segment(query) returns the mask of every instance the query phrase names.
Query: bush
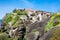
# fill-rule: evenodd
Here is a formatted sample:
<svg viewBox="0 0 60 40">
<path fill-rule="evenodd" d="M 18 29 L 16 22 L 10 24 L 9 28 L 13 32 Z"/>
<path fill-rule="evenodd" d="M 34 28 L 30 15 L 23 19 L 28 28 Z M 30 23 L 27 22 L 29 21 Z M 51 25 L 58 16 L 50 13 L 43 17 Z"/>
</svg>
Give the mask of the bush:
<svg viewBox="0 0 60 40">
<path fill-rule="evenodd" d="M 0 33 L 0 40 L 8 40 L 8 35 L 5 33 Z"/>
<path fill-rule="evenodd" d="M 50 19 L 50 20 L 45 27 L 45 31 L 49 31 L 51 29 L 55 27 L 59 24 L 60 24 L 60 14 L 57 14 L 53 15 Z"/>
<path fill-rule="evenodd" d="M 45 35 L 45 36 L 44 40 L 60 40 L 60 26 L 58 27 L 57 25 L 56 27 L 49 30 Z"/>
</svg>

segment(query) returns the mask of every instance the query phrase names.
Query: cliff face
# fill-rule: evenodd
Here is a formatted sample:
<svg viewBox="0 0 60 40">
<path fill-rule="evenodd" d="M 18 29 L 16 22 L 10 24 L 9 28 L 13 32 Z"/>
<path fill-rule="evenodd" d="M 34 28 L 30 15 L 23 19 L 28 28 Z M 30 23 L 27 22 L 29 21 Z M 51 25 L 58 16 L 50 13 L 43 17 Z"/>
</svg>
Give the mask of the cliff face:
<svg viewBox="0 0 60 40">
<path fill-rule="evenodd" d="M 54 32 L 51 31 L 51 33 L 49 31 L 50 31 L 50 29 L 55 28 L 55 27 L 60 25 L 60 14 L 55 14 L 53 15 L 50 12 L 40 11 L 37 10 L 36 12 L 35 10 L 28 10 L 28 11 L 24 9 L 25 10 L 15 9 L 12 13 L 8 14 L 4 17 L 3 22 L 4 24 L 7 24 L 2 27 L 5 29 L 2 32 L 4 31 L 5 32 L 8 33 L 9 36 L 12 38 L 13 37 L 13 38 L 16 38 L 17 37 L 17 40 L 25 40 L 26 39 L 26 40 L 43 40 L 44 38 L 49 37 L 46 34 L 50 35 L 50 34 Z M 11 35 L 9 35 L 9 33 L 11 33 Z M 40 19 L 41 18 L 41 20 Z M 18 35 L 16 36 L 16 35 Z M 11 31 L 11 32 L 10 31 Z M 49 32 L 49 33 L 48 33 Z M 50 33 L 50 34 L 49 34 Z M 47 40 L 48 40 L 48 39 Z"/>
</svg>

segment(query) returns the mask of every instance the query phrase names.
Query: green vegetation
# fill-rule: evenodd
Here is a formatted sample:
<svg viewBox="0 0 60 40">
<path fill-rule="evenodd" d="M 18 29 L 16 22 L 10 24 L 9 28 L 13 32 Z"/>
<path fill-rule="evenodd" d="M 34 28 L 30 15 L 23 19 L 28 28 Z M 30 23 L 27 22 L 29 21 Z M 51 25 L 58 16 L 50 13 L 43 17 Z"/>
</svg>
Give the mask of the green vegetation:
<svg viewBox="0 0 60 40">
<path fill-rule="evenodd" d="M 56 13 L 58 14 L 55 14 L 51 17 L 49 22 L 47 24 L 45 28 L 45 31 L 51 30 L 50 29 L 60 25 L 60 13 Z"/>
<path fill-rule="evenodd" d="M 2 22 L 3 26 L 3 27 L 4 28 L 0 29 L 0 40 L 19 40 L 17 39 L 21 40 L 25 40 L 24 36 L 26 35 L 26 36 L 30 33 L 26 32 L 26 26 L 24 22 L 23 21 L 27 15 L 27 12 L 24 10 L 14 9 L 12 13 L 5 14 L 7 15 L 3 18 L 3 24 Z M 48 31 L 53 28 L 60 26 L 60 13 L 56 13 L 55 15 L 54 13 L 50 19 L 50 21 L 46 24 L 45 29 L 45 31 Z M 14 36 L 18 33 L 18 37 L 17 35 L 14 39 L 14 37 L 9 38 L 8 35 L 9 30 L 11 30 L 9 27 L 11 26 L 14 30 L 14 28 L 18 28 L 19 30 L 17 30 L 15 35 Z M 58 31 L 60 31 L 60 29 L 57 31 L 54 32 L 54 33 L 52 37 L 51 40 L 55 40 L 55 37 L 54 38 L 53 36 L 54 36 L 56 35 L 54 34 L 59 32 Z M 34 32 L 35 32 L 35 33 L 40 35 L 40 33 L 35 29 L 31 31 Z M 30 15 L 33 16 L 35 16 L 35 14 Z M 19 28 L 20 26 L 21 28 L 20 30 Z M 58 35 L 56 36 L 57 38 Z M 28 21 L 30 21 L 29 19 Z M 45 16 L 44 17 L 45 19 Z M 28 27 L 28 29 L 29 29 L 29 28 Z"/>
<path fill-rule="evenodd" d="M 13 12 L 16 13 L 18 14 L 16 15 L 27 15 L 27 12 L 26 11 L 21 9 L 22 10 L 16 9 L 14 9 Z"/>
<path fill-rule="evenodd" d="M 19 38 L 20 40 L 25 40 L 23 36 L 25 35 L 25 31 L 27 31 L 25 30 L 26 28 L 25 28 L 25 25 L 24 25 L 23 20 L 26 16 L 27 15 L 27 12 L 25 10 L 23 10 L 22 11 L 18 9 L 14 9 L 12 13 L 8 13 L 8 14 L 6 14 L 6 16 L 3 18 L 3 23 L 2 23 L 5 26 L 3 27 L 5 29 L 6 28 L 6 31 L 2 29 L 0 30 L 1 32 L 0 32 L 0 35 L 2 33 L 3 35 L 2 34 L 0 38 L 1 38 L 1 40 L 5 40 L 4 38 L 5 38 L 6 35 L 5 34 L 7 34 L 9 32 L 10 28 L 9 27 L 11 25 L 11 27 L 13 27 L 13 28 L 18 28 L 18 27 L 22 26 L 23 28 L 20 29 L 22 31 L 17 31 L 19 37 L 14 38 L 14 37 L 9 38 L 7 35 L 6 40 L 18 40 Z M 5 34 L 3 34 L 3 31 L 5 32 Z M 4 37 L 2 37 L 4 35 Z M 22 24 L 22 25 L 19 25 Z M 19 24 L 19 23 L 21 23 Z M 23 30 L 23 29 L 25 29 Z M 1 38 L 2 37 L 2 38 Z M 3 38 L 3 39 L 2 38 Z"/>
<path fill-rule="evenodd" d="M 4 19 L 3 19 L 6 24 L 12 23 L 11 24 L 12 26 L 17 27 L 18 27 L 18 21 L 19 23 L 20 19 L 24 19 L 24 18 L 27 14 L 28 13 L 24 10 L 20 11 L 19 9 L 15 9 L 14 8 L 13 13 L 10 13 L 5 16 Z"/>
<path fill-rule="evenodd" d="M 13 38 L 8 38 L 8 35 L 5 33 L 0 33 L 0 40 L 13 40 Z"/>
<path fill-rule="evenodd" d="M 51 38 L 49 39 L 52 40 L 60 40 L 60 28 L 58 29 L 56 29 L 53 33 Z"/>
<path fill-rule="evenodd" d="M 0 33 L 0 40 L 8 40 L 8 37 L 6 33 Z"/>
</svg>

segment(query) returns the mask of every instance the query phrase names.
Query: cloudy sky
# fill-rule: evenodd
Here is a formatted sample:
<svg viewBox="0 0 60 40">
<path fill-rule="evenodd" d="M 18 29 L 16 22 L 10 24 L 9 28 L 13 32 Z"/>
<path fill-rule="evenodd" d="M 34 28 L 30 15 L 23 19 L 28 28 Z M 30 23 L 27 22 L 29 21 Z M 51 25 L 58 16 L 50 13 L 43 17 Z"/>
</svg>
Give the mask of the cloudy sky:
<svg viewBox="0 0 60 40">
<path fill-rule="evenodd" d="M 56 11 L 60 10 L 60 0 L 0 0 L 0 19 L 2 19 L 6 13 L 11 12 L 12 12 L 13 9 L 17 8 L 21 9 L 20 8 L 22 9 L 25 8 L 32 8 L 36 10 L 41 10 L 51 12 L 58 12 Z"/>
</svg>

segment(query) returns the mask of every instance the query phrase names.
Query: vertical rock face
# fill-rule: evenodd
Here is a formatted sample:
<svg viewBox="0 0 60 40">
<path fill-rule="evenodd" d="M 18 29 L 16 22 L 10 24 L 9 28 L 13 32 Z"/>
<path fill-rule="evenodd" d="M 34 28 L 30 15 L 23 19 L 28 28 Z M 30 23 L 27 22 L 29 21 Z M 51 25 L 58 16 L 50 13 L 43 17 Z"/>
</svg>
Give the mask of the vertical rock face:
<svg viewBox="0 0 60 40">
<path fill-rule="evenodd" d="M 43 29 L 49 20 L 51 18 L 47 18 L 46 20 L 40 22 L 36 22 L 27 26 L 27 27 L 29 30 L 30 33 L 33 29 L 37 29 L 39 31 Z"/>
<path fill-rule="evenodd" d="M 27 39 L 28 40 L 36 40 L 36 37 L 34 33 L 32 32 L 28 34 Z"/>
<path fill-rule="evenodd" d="M 40 22 L 36 22 L 32 24 L 28 25 L 26 30 L 28 30 L 28 34 L 26 35 L 28 35 L 27 40 L 30 39 L 31 40 L 37 40 L 38 36 L 42 37 L 44 34 L 44 28 L 47 23 L 48 22 L 50 18 L 48 18 L 45 20 Z M 37 33 L 33 33 L 33 29 L 34 30 L 39 32 L 40 33 L 36 36 Z M 35 39 L 35 38 L 36 38 L 37 39 Z"/>
<path fill-rule="evenodd" d="M 38 36 L 39 36 L 39 32 L 37 31 L 35 32 L 30 32 L 27 37 L 27 40 L 37 40 Z"/>
<path fill-rule="evenodd" d="M 23 40 L 24 37 L 26 32 L 28 33 L 26 38 L 27 40 L 39 40 L 39 38 L 41 38 L 44 35 L 44 28 L 45 28 L 45 26 L 49 20 L 50 18 L 46 17 L 51 15 L 48 15 L 46 12 L 43 11 L 36 11 L 31 9 L 28 10 L 26 10 L 27 11 L 27 13 L 25 12 L 25 10 L 22 10 L 22 9 L 19 10 L 19 9 L 15 9 L 14 12 L 12 14 L 9 14 L 6 16 L 5 22 L 3 23 L 4 25 L 10 24 L 8 26 L 11 27 L 11 25 L 15 27 L 16 26 L 16 28 L 18 28 L 18 29 L 9 29 L 10 32 L 10 35 L 11 35 L 15 37 L 16 36 L 17 37 L 17 35 L 19 40 Z M 26 24 L 26 28 L 23 27 L 23 26 L 20 25 Z M 19 27 L 23 27 L 23 28 L 18 28 L 18 25 Z M 6 23 L 6 21 L 8 22 Z M 27 14 L 27 13 L 29 13 Z M 7 18 L 7 17 L 9 17 Z M 22 21 L 24 21 L 22 22 Z M 42 16 L 43 16 L 43 17 Z M 26 22 L 25 22 L 26 21 Z M 13 33 L 12 32 L 13 32 Z M 12 33 L 12 34 L 11 33 Z M 13 35 L 12 34 L 13 34 Z M 21 38 L 21 39 L 20 39 Z"/>
</svg>

